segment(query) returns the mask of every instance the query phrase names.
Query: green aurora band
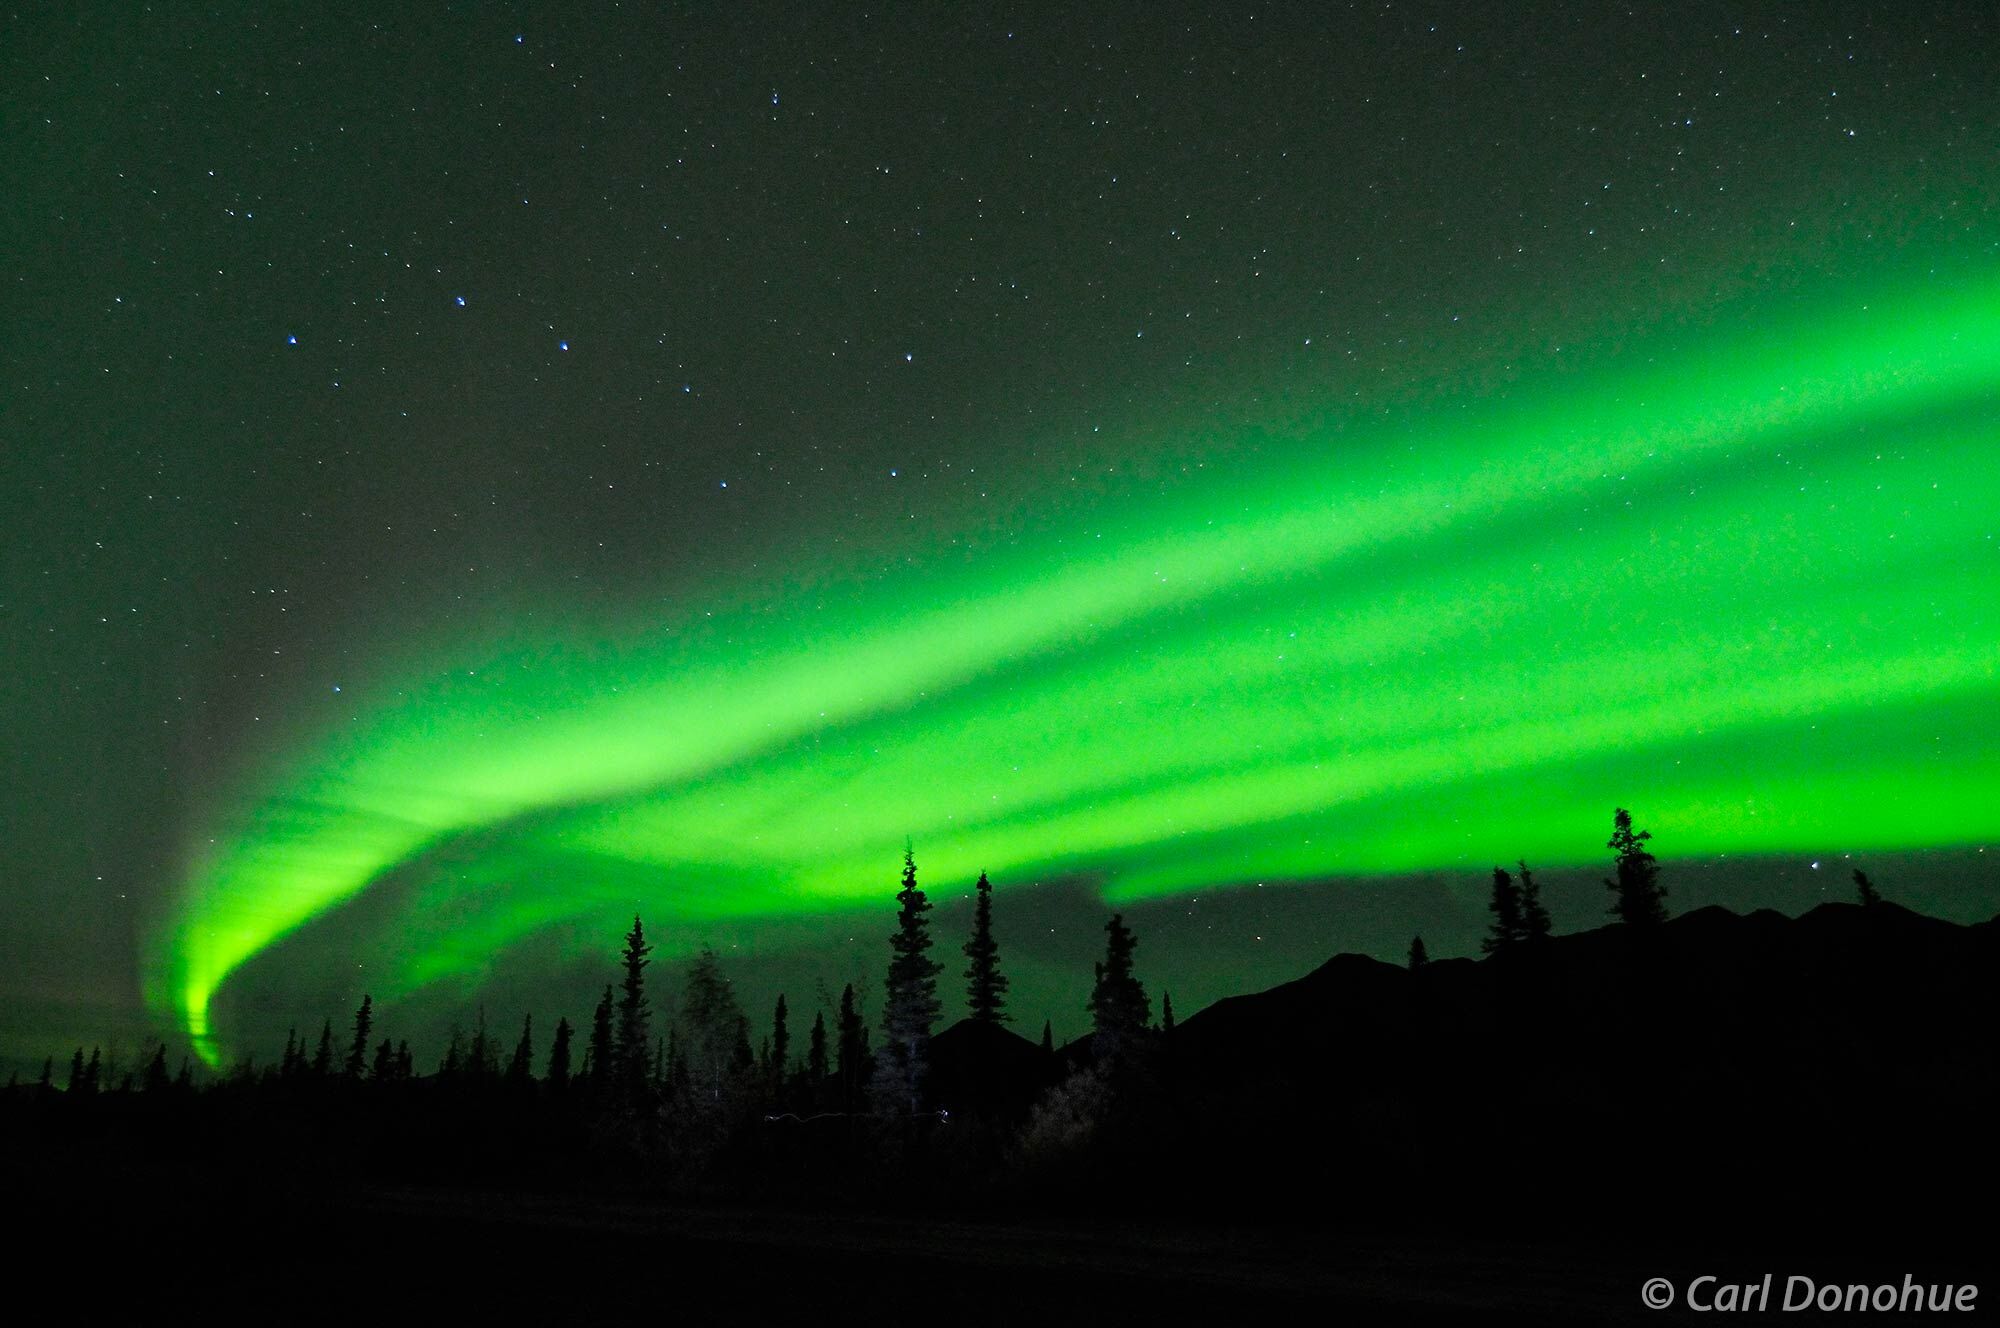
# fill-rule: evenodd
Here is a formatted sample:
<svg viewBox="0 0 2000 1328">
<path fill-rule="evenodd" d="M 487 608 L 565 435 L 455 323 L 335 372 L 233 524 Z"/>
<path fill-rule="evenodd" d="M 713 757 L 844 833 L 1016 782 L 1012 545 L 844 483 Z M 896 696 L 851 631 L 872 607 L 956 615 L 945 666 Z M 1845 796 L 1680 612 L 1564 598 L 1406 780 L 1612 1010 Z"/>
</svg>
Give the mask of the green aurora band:
<svg viewBox="0 0 2000 1328">
<path fill-rule="evenodd" d="M 1553 867 L 1598 858 L 1613 800 L 1634 804 L 1675 854 L 1957 846 L 2000 830 L 2000 515 L 2000 282 L 1987 275 L 1864 300 L 1849 290 L 1788 330 L 1752 324 L 1657 360 L 1623 354 L 1470 404 L 1445 394 L 1302 427 L 1272 442 L 1259 475 L 1193 485 L 1093 515 L 1088 542 L 1041 535 L 903 575 L 718 596 L 715 619 L 644 624 L 626 637 L 502 638 L 360 691 L 390 699 L 323 734 L 191 837 L 179 905 L 154 938 L 148 1000 L 217 1060 L 211 999 L 256 954 L 371 888 L 397 892 L 393 972 L 370 975 L 377 1000 L 485 970 L 512 946 L 554 924 L 638 906 L 667 938 L 717 918 L 770 924 L 880 905 L 904 837 L 915 837 L 929 881 L 1087 879 L 1113 901 L 1259 881 L 1327 879 L 1528 857 Z"/>
</svg>

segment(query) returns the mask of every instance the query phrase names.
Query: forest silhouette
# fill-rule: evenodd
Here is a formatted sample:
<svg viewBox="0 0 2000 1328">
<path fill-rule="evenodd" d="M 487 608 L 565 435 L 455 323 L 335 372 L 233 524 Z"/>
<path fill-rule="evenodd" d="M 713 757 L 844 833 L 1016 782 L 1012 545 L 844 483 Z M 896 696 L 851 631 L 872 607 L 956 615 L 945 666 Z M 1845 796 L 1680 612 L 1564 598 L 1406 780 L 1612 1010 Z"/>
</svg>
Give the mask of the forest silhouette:
<svg viewBox="0 0 2000 1328">
<path fill-rule="evenodd" d="M 1852 1238 L 1856 1213 L 1892 1211 L 1920 1227 L 1955 1187 L 1991 1185 L 2000 1067 L 1992 1032 L 2000 924 L 1955 925 L 1900 908 L 1856 870 L 1854 903 L 1826 903 L 1798 918 L 1706 908 L 1670 918 L 1661 865 L 1622 807 L 1613 820 L 1607 926 L 1556 936 L 1529 864 L 1494 868 L 1482 958 L 1435 958 L 1416 936 L 1403 966 L 1345 953 L 1294 981 L 1176 1018 L 1170 997 L 1146 990 L 1142 938 L 1113 913 L 1088 988 L 1089 1034 L 1063 1045 L 1012 1031 L 991 883 L 981 874 L 970 935 L 957 946 L 934 934 L 913 851 L 905 849 L 878 1011 L 864 1013 L 852 983 L 802 1031 L 785 996 L 753 1018 L 712 950 L 675 972 L 655 963 L 642 918 L 634 916 L 585 1027 L 525 1014 L 503 1033 L 480 1021 L 424 1070 L 368 994 L 346 1020 L 289 1036 L 280 1060 L 202 1080 L 158 1046 L 136 1073 L 107 1084 L 100 1050 L 83 1048 L 0 1098 L 17 1177 L 58 1195 L 141 1178 L 149 1192 L 275 1193 L 337 1207 L 358 1193 L 513 1194 L 940 1215 L 1184 1213 L 1194 1218 L 1465 1231 L 1716 1233 L 1769 1226 Z M 961 983 L 968 1017 L 940 1028 L 944 991 Z"/>
</svg>

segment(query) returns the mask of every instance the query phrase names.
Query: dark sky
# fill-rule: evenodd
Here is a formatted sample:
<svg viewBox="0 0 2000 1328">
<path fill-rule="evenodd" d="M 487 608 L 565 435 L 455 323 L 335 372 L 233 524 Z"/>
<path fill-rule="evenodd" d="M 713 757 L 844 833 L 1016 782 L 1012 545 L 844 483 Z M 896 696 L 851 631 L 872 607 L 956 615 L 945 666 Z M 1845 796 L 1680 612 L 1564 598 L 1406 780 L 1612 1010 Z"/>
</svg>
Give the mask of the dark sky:
<svg viewBox="0 0 2000 1328">
<path fill-rule="evenodd" d="M 1202 999 L 1296 974 L 1338 948 L 1392 954 L 1420 927 L 1441 954 L 1476 944 L 1485 871 L 1526 851 L 1548 858 L 1563 924 L 1593 925 L 1612 801 L 1655 813 L 1685 903 L 1809 905 L 1818 853 L 1869 853 L 1888 891 L 1962 918 L 1993 913 L 1993 735 L 1949 718 L 1994 700 L 1984 618 L 1912 630 L 1923 606 L 1996 589 L 1995 554 L 1952 503 L 1990 498 L 1993 370 L 1978 314 L 1937 316 L 1965 362 L 1923 359 L 1924 309 L 1991 283 L 2000 253 L 2000 35 L 1990 6 L 1388 4 L 1221 9 L 923 6 L 878 12 L 746 6 L 295 14 L 248 6 L 15 10 L 0 33 L 1 513 L 0 1040 L 17 1063 L 101 1037 L 183 1036 L 190 966 L 222 984 L 227 1049 L 248 1052 L 384 983 L 425 1035 L 478 1005 L 585 1013 L 605 921 L 657 902 L 671 951 L 717 942 L 752 996 L 877 974 L 888 921 L 800 864 L 877 859 L 887 900 L 906 832 L 937 864 L 953 956 L 970 872 L 993 867 L 1025 1024 L 1080 1027 L 1089 956 L 1110 903 L 1135 909 L 1152 979 Z M 1345 680 L 1374 665 L 1363 626 L 1404 643 L 1492 594 L 1505 550 L 1601 587 L 1636 565 L 1603 549 L 1622 460 L 1555 499 L 1500 491 L 1610 418 L 1715 426 L 1880 361 L 1892 387 L 1831 405 L 1782 443 L 1754 429 L 1657 482 L 1718 534 L 1646 569 L 1659 635 L 1603 655 L 1472 624 L 1387 671 L 1406 682 L 1301 710 L 1316 764 L 1365 748 L 1353 786 L 1368 834 L 1335 818 L 1311 850 L 1267 837 L 1321 824 L 1283 782 L 1295 759 L 1159 708 L 1103 740 L 1089 717 L 1126 699 L 1207 705 L 1206 677 L 1249 712 L 1332 693 L 1291 681 L 1282 697 L 1229 661 L 1246 632 L 1325 629 Z M 1775 655 L 1689 683 L 1714 720 L 1635 719 L 1632 741 L 1558 736 L 1599 677 L 1632 679 L 1619 705 L 1674 692 L 1635 662 L 1696 630 L 1667 620 L 1677 584 L 1748 642 L 1771 618 L 1751 585 L 1785 579 L 1861 652 L 1878 622 L 1904 651 L 1864 681 Z M 1819 484 L 1849 513 L 1874 490 L 1846 462 L 1886 436 L 1895 458 L 1952 482 L 1896 501 L 1909 530 L 1880 577 L 1860 548 L 1769 555 L 1781 496 Z M 1133 636 L 1094 600 L 1048 644 L 1039 623 L 1086 598 L 1061 578 L 1165 556 L 1222 528 L 1245 549 L 1240 580 L 1147 609 Z M 1445 659 L 1484 650 L 1522 661 L 1516 697 L 1575 697 L 1532 732 L 1425 721 L 1412 707 L 1461 690 Z M 664 706 L 743 719 L 674 766 L 598 777 L 560 762 L 626 761 L 624 700 L 642 686 Z M 1494 843 L 1521 815 L 1508 792 L 1467 811 L 1440 768 L 1526 751 L 1537 832 Z M 1288 513 L 1318 499 L 1372 562 L 1355 572 L 1284 543 Z M 1494 516 L 1446 542 L 1396 544 L 1434 481 Z M 1766 769 L 1760 724 L 1849 725 L 1834 774 L 1807 737 Z M 1920 807 L 1884 812 L 1871 779 L 1979 805 L 1973 824 L 1939 828 Z M 833 720 L 793 723 L 787 652 L 822 662 Z M 1009 769 L 1036 797 L 970 831 L 953 787 L 1004 800 Z M 747 830 L 695 847 L 684 829 L 722 789 Z M 938 759 L 900 786 L 861 760 L 903 740 Z M 663 902 L 616 874 L 662 865 L 710 903 Z M 1651 770 L 1737 740 L 1698 783 L 1647 785 Z M 945 659 L 958 607 L 1006 666 Z M 1117 747 L 1144 763 L 1076 790 L 1062 773 Z M 531 658 L 550 681 L 517 693 L 462 680 Z M 1880 754 L 1950 731 L 1958 745 L 1912 774 Z M 1791 795 L 1844 830 L 1767 831 Z M 865 692 L 867 647 L 911 667 Z M 537 723 L 602 726 L 538 748 Z M 1575 529 L 1577 546 L 1530 553 L 1544 529 Z M 437 771 L 421 797 L 380 772 Z"/>
</svg>

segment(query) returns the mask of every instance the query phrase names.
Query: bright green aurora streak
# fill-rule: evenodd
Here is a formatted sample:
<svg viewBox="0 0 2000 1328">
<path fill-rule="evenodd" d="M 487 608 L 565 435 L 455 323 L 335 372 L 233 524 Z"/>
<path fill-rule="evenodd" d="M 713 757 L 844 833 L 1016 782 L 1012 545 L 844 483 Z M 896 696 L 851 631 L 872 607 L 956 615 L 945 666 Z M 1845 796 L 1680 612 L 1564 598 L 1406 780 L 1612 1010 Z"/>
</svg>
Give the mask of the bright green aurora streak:
<svg viewBox="0 0 2000 1328">
<path fill-rule="evenodd" d="M 1612 801 L 1631 802 L 1677 853 L 1948 846 L 2000 829 L 2000 748 L 1993 738 L 2000 625 L 2000 284 L 1989 278 L 1890 299 L 1834 301 L 1808 328 L 1746 330 L 1634 370 L 1627 357 L 1473 409 L 1438 399 L 1370 420 L 1298 430 L 1257 477 L 1167 496 L 1092 522 L 1092 553 L 1049 537 L 862 589 L 732 601 L 726 631 L 644 630 L 625 646 L 584 639 L 516 639 L 371 690 L 394 701 L 332 732 L 201 834 L 148 974 L 150 1001 L 216 1057 L 209 1004 L 230 973 L 266 947 L 370 887 L 401 891 L 392 974 L 372 977 L 378 999 L 473 970 L 545 926 L 637 900 L 669 936 L 677 920 L 782 918 L 881 903 L 885 864 L 912 834 L 932 880 L 1087 877 L 1115 900 L 1258 880 L 1351 876 L 1526 856 L 1553 866 L 1594 857 Z"/>
</svg>

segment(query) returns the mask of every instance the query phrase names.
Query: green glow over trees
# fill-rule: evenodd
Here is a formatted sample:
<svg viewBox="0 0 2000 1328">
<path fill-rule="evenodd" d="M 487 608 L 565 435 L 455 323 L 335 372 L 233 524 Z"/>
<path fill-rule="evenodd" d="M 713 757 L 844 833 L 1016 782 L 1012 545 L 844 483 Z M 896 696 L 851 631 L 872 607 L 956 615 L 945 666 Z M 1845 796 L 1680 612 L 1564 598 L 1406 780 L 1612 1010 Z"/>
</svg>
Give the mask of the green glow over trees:
<svg viewBox="0 0 2000 1328">
<path fill-rule="evenodd" d="M 1671 356 L 1615 355 L 1469 402 L 1444 392 L 1272 434 L 1260 469 L 1103 506 L 1084 537 L 1041 533 L 968 561 L 934 560 L 902 577 L 828 566 L 780 584 L 718 587 L 711 621 L 640 622 L 613 638 L 536 623 L 478 646 L 425 641 L 363 686 L 354 722 L 303 741 L 286 767 L 242 772 L 234 798 L 189 835 L 180 902 L 153 938 L 148 997 L 215 1058 L 210 999 L 256 953 L 365 891 L 394 888 L 395 972 L 371 978 L 381 999 L 484 966 L 542 928 L 637 901 L 669 952 L 686 953 L 687 922 L 723 918 L 772 923 L 881 904 L 880 868 L 908 833 L 923 846 L 928 879 L 960 888 L 985 868 L 1006 883 L 1077 872 L 1100 880 L 1108 902 L 1266 879 L 1332 878 L 1525 856 L 1552 867 L 1598 860 L 1609 807 L 1636 805 L 1671 854 L 1774 851 L 1830 839 L 1853 848 L 1952 846 L 2000 830 L 2000 756 L 1991 719 L 2000 689 L 2000 283 L 1960 280 L 1899 294 L 1831 297 L 1812 321 L 1746 325 Z"/>
</svg>

